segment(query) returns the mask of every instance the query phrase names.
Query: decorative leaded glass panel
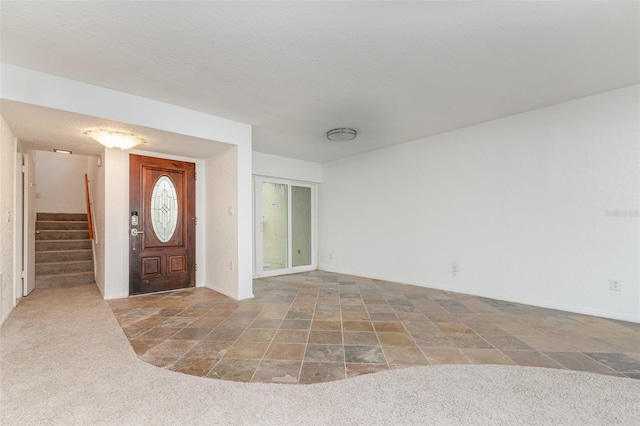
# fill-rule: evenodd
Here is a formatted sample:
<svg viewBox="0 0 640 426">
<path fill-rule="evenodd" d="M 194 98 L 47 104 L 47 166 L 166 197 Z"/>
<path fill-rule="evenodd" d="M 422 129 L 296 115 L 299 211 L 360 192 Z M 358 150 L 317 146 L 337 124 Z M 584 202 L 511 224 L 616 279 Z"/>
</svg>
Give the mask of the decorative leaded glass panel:
<svg viewBox="0 0 640 426">
<path fill-rule="evenodd" d="M 159 178 L 156 183 L 152 192 L 151 199 L 151 215 L 153 228 L 156 235 L 161 242 L 168 242 L 171 238 L 177 226 L 178 210 L 178 206 L 177 193 L 174 185 L 172 181 L 168 176 L 164 175 Z"/>
</svg>

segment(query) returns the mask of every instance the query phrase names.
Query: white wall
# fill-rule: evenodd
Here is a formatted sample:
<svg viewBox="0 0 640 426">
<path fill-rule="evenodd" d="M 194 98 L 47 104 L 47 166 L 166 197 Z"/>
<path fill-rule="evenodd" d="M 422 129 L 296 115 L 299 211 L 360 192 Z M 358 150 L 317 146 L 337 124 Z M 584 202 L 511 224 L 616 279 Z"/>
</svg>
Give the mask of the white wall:
<svg viewBox="0 0 640 426">
<path fill-rule="evenodd" d="M 86 157 L 86 164 L 89 182 L 89 186 L 91 206 L 94 224 L 94 231 L 93 250 L 95 270 L 95 278 L 96 284 L 103 296 L 105 295 L 105 210 L 105 167 L 98 165 L 98 157 Z M 101 157 L 104 158 L 106 148 L 104 148 Z"/>
<path fill-rule="evenodd" d="M 0 176 L 1 180 L 0 189 L 0 312 L 0 326 L 5 321 L 15 306 L 16 295 L 14 293 L 15 286 L 14 255 L 14 229 L 15 207 L 14 203 L 15 189 L 14 181 L 15 177 L 17 144 L 16 139 L 4 118 L 0 116 Z"/>
<path fill-rule="evenodd" d="M 237 194 L 235 190 L 237 186 L 237 147 L 232 147 L 207 160 L 206 165 L 206 221 L 207 225 L 206 234 L 210 236 L 207 240 L 207 252 L 208 256 L 206 286 L 216 291 L 237 299 L 252 297 L 252 294 L 240 294 L 238 286 L 239 277 L 237 272 L 238 262 L 237 252 L 238 242 L 237 213 L 238 209 Z"/>
<path fill-rule="evenodd" d="M 636 85 L 445 133 L 323 165 L 323 189 L 320 195 L 320 269 L 358 275 L 627 320 L 640 321 L 639 260 L 639 89 Z M 622 292 L 609 291 L 609 279 L 622 280 Z M 453 261 L 460 266 L 456 277 L 450 272 Z"/>
<path fill-rule="evenodd" d="M 273 155 L 256 152 L 253 152 L 253 175 L 257 175 L 303 181 L 315 183 L 320 183 L 322 179 L 322 165 L 318 163 L 294 159 Z"/>
<path fill-rule="evenodd" d="M 252 158 L 251 129 L 249 126 L 249 143 L 237 143 L 237 192 L 236 197 L 237 207 L 236 211 L 237 217 L 238 268 L 237 266 L 238 292 L 238 299 L 241 300 L 253 297 L 253 209 Z M 209 238 L 215 238 L 215 233 L 208 233 Z"/>
<path fill-rule="evenodd" d="M 87 156 L 69 155 L 43 151 L 36 151 L 36 208 L 38 212 L 63 213 L 86 213 L 86 206 L 84 180 L 84 176 L 87 172 Z"/>
<path fill-rule="evenodd" d="M 237 146 L 237 161 L 236 165 L 237 181 L 236 195 L 237 209 L 237 271 L 236 269 L 238 298 L 250 297 L 252 286 L 252 252 L 251 173 L 252 169 L 251 146 L 251 126 L 169 104 L 71 80 L 7 64 L 2 64 L 2 81 L 0 96 L 5 99 L 53 108 L 167 131 Z M 104 241 L 104 298 L 124 297 L 128 296 L 128 238 L 127 233 L 128 189 L 128 153 L 115 150 L 105 150 L 104 161 L 105 202 L 104 235 L 109 236 Z M 185 157 L 189 157 L 189 146 L 184 146 Z M 202 239 L 215 238 L 215 235 L 204 234 Z M 199 267 L 198 274 L 206 266 L 198 262 Z M 198 222 L 203 229 L 207 229 L 206 223 Z M 203 249 L 197 256 L 207 256 Z M 155 155 L 145 151 L 143 155 Z"/>
<path fill-rule="evenodd" d="M 105 234 L 104 245 L 104 298 L 109 299 L 125 297 L 129 296 L 129 286 L 128 282 L 129 262 L 128 214 L 129 198 L 129 169 L 128 152 L 112 149 L 105 149 L 105 154 L 103 160 L 105 186 L 104 209 L 104 230 Z"/>
</svg>

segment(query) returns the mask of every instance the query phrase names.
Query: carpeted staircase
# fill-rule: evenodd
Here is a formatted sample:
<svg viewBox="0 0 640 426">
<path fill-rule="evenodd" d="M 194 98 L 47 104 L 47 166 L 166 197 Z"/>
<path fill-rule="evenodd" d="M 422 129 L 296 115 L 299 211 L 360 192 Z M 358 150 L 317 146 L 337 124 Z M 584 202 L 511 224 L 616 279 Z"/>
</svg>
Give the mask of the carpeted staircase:
<svg viewBox="0 0 640 426">
<path fill-rule="evenodd" d="M 95 282 L 91 240 L 89 239 L 87 215 L 75 213 L 37 213 L 35 248 L 36 252 L 35 273 L 36 288 L 45 288 L 67 286 L 91 283 Z"/>
</svg>

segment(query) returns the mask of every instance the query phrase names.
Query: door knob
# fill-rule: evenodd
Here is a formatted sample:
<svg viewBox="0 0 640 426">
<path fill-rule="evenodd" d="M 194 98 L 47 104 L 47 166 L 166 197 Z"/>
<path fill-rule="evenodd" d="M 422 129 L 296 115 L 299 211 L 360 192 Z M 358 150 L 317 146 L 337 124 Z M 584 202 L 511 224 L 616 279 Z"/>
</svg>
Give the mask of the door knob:
<svg viewBox="0 0 640 426">
<path fill-rule="evenodd" d="M 135 228 L 132 228 L 130 232 L 132 237 L 133 235 L 134 237 L 138 235 L 138 234 L 142 234 L 145 232 L 141 231 L 139 231 Z"/>
</svg>

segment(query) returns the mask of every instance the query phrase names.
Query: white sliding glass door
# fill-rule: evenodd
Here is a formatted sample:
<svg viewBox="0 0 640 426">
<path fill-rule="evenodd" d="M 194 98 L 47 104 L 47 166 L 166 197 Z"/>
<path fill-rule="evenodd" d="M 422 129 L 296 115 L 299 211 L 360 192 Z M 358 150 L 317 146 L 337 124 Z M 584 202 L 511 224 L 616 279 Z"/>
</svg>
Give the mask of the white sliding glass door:
<svg viewBox="0 0 640 426">
<path fill-rule="evenodd" d="M 316 269 L 315 229 L 315 184 L 256 176 L 254 180 L 255 232 L 255 276 L 266 276 L 306 271 Z"/>
</svg>

